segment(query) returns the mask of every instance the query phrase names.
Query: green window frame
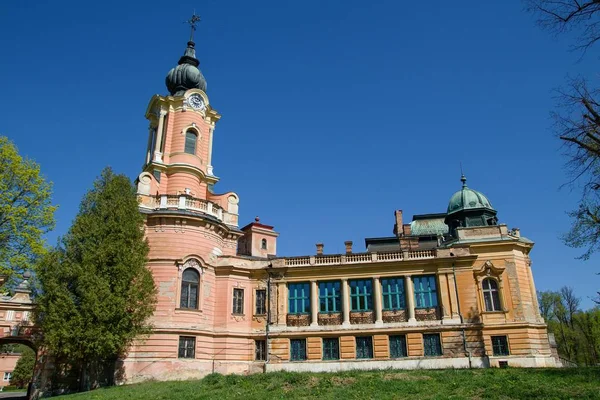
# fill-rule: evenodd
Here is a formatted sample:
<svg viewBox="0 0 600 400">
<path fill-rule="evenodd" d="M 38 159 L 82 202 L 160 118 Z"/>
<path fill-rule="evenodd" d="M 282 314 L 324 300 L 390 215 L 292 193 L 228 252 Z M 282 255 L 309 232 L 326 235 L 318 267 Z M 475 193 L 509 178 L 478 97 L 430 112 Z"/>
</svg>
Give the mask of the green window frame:
<svg viewBox="0 0 600 400">
<path fill-rule="evenodd" d="M 339 338 L 323 338 L 323 360 L 339 360 Z"/>
<path fill-rule="evenodd" d="M 310 313 L 310 285 L 306 282 L 301 283 L 288 283 L 288 314 L 306 314 Z"/>
<path fill-rule="evenodd" d="M 373 358 L 373 345 L 371 336 L 364 336 L 360 337 L 356 337 L 356 359 L 369 359 Z"/>
<path fill-rule="evenodd" d="M 406 303 L 404 282 L 404 278 L 400 277 L 396 277 L 392 278 L 385 278 L 381 279 L 382 290 L 383 306 L 383 310 L 400 310 L 406 308 Z"/>
<path fill-rule="evenodd" d="M 198 136 L 197 133 L 191 130 L 187 130 L 185 136 L 185 143 L 184 152 L 188 154 L 194 154 L 195 156 Z"/>
<path fill-rule="evenodd" d="M 371 279 L 361 279 L 359 280 L 349 280 L 350 295 L 351 303 L 351 311 L 373 311 L 373 299 L 372 295 L 373 283 Z"/>
<path fill-rule="evenodd" d="M 406 335 L 389 335 L 390 357 L 393 358 L 400 358 L 407 357 L 407 352 Z"/>
<path fill-rule="evenodd" d="M 508 343 L 507 336 L 492 336 L 491 339 L 492 343 L 493 355 L 496 356 L 508 356 L 510 353 Z"/>
<path fill-rule="evenodd" d="M 424 351 L 424 355 L 433 357 L 434 356 L 442 356 L 441 340 L 439 334 L 423 334 Z"/>
<path fill-rule="evenodd" d="M 306 339 L 290 339 L 290 357 L 291 361 L 303 361 L 307 359 L 306 354 Z"/>
<path fill-rule="evenodd" d="M 417 276 L 413 277 L 414 295 L 416 308 L 430 308 L 438 306 L 437 292 L 436 277 L 435 275 L 427 275 L 423 276 Z"/>
<path fill-rule="evenodd" d="M 341 281 L 326 281 L 324 282 L 319 282 L 319 296 L 320 312 L 322 313 L 341 312 Z"/>
</svg>

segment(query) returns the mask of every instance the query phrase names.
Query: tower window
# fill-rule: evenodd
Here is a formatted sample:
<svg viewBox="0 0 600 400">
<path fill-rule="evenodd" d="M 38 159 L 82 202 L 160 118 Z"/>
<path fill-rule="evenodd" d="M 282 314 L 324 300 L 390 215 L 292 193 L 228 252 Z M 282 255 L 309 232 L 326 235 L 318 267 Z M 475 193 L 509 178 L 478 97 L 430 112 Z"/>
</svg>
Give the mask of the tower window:
<svg viewBox="0 0 600 400">
<path fill-rule="evenodd" d="M 182 282 L 180 304 L 180 308 L 194 309 L 198 309 L 198 304 L 199 274 L 194 268 L 189 268 L 184 271 L 182 277 Z"/>
<path fill-rule="evenodd" d="M 197 135 L 194 131 L 188 130 L 185 135 L 185 153 L 192 154 L 196 154 Z"/>
<path fill-rule="evenodd" d="M 500 301 L 497 281 L 491 278 L 487 278 L 482 281 L 483 292 L 485 307 L 486 311 L 501 311 Z"/>
<path fill-rule="evenodd" d="M 261 249 L 266 250 L 267 250 L 267 240 L 263 238 L 261 242 Z"/>
<path fill-rule="evenodd" d="M 244 313 L 244 289 L 234 288 L 233 291 L 233 314 L 243 315 Z"/>
<path fill-rule="evenodd" d="M 195 337 L 190 337 L 180 336 L 179 339 L 178 358 L 195 358 L 195 347 L 196 341 Z"/>
</svg>

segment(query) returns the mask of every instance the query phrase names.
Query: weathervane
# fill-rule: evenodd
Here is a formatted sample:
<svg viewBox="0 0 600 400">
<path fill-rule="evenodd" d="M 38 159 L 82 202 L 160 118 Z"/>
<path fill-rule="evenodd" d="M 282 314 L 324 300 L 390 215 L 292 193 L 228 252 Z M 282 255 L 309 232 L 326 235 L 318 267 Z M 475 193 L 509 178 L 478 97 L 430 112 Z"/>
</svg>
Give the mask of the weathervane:
<svg viewBox="0 0 600 400">
<path fill-rule="evenodd" d="M 193 41 L 194 31 L 195 33 L 197 23 L 201 20 L 200 16 L 196 15 L 194 10 L 192 17 L 188 20 L 184 22 L 187 23 L 190 25 L 191 29 L 190 37 L 190 41 Z"/>
</svg>

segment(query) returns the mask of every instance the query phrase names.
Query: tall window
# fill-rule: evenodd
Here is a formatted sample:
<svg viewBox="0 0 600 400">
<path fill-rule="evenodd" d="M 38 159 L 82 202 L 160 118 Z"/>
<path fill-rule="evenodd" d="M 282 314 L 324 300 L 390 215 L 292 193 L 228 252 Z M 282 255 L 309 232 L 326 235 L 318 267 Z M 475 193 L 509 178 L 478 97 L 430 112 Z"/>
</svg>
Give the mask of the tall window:
<svg viewBox="0 0 600 400">
<path fill-rule="evenodd" d="M 436 279 L 435 275 L 429 275 L 427 276 L 419 276 L 413 277 L 414 292 L 415 300 L 415 304 L 416 308 L 427 308 L 436 307 L 438 304 L 437 296 Z"/>
<path fill-rule="evenodd" d="M 12 378 L 12 372 L 4 372 L 3 381 L 10 381 Z"/>
<path fill-rule="evenodd" d="M 407 357 L 406 335 L 395 335 L 389 336 L 390 354 L 390 358 L 396 358 Z"/>
<path fill-rule="evenodd" d="M 424 348 L 424 356 L 441 356 L 442 354 L 440 335 L 438 334 L 423 334 Z"/>
<path fill-rule="evenodd" d="M 179 345 L 178 358 L 195 358 L 195 349 L 196 337 L 191 337 L 179 336 Z"/>
<path fill-rule="evenodd" d="M 391 310 L 406 309 L 405 301 L 404 278 L 385 278 L 381 279 L 383 302 L 383 310 Z"/>
<path fill-rule="evenodd" d="M 351 303 L 351 311 L 370 311 L 373 309 L 372 298 L 372 280 L 368 279 L 363 280 L 349 280 Z"/>
<path fill-rule="evenodd" d="M 234 288 L 233 291 L 233 305 L 232 310 L 233 314 L 244 314 L 244 289 Z"/>
<path fill-rule="evenodd" d="M 267 250 L 267 240 L 263 238 L 261 241 L 261 249 L 266 250 Z"/>
<path fill-rule="evenodd" d="M 8 310 L 6 313 L 6 321 L 12 321 L 14 318 L 14 310 Z"/>
<path fill-rule="evenodd" d="M 509 349 L 508 345 L 507 338 L 506 336 L 492 336 L 491 339 L 492 343 L 493 355 L 496 356 L 508 356 L 509 354 Z"/>
<path fill-rule="evenodd" d="M 361 359 L 368 359 L 373 358 L 373 353 L 372 336 L 365 336 L 363 337 L 356 337 L 356 358 Z"/>
<path fill-rule="evenodd" d="M 255 311 L 255 315 L 264 315 L 267 313 L 266 310 L 266 300 L 267 294 L 265 289 L 258 289 L 260 290 L 256 290 L 256 298 Z"/>
<path fill-rule="evenodd" d="M 323 360 L 339 360 L 339 338 L 323 338 Z"/>
<path fill-rule="evenodd" d="M 341 298 L 340 291 L 341 285 L 339 281 L 329 281 L 327 282 L 319 282 L 319 292 L 320 312 L 324 313 L 335 312 L 341 312 Z"/>
<path fill-rule="evenodd" d="M 500 301 L 498 287 L 496 280 L 489 278 L 485 278 L 482 283 L 485 306 L 486 311 L 501 311 Z"/>
<path fill-rule="evenodd" d="M 198 309 L 199 280 L 200 276 L 197 270 L 190 268 L 184 270 L 182 277 L 181 295 L 180 302 L 180 308 L 194 309 Z"/>
<path fill-rule="evenodd" d="M 255 360 L 258 361 L 265 361 L 266 359 L 266 340 L 255 340 Z"/>
<path fill-rule="evenodd" d="M 310 292 L 309 283 L 289 283 L 288 286 L 288 298 L 289 302 L 288 313 L 293 314 L 302 314 L 310 312 Z"/>
<path fill-rule="evenodd" d="M 185 135 L 185 150 L 184 148 L 185 153 L 192 154 L 196 154 L 197 135 L 194 131 L 188 130 Z"/>
<path fill-rule="evenodd" d="M 306 339 L 290 339 L 291 355 L 291 361 L 301 361 L 306 360 Z"/>
</svg>

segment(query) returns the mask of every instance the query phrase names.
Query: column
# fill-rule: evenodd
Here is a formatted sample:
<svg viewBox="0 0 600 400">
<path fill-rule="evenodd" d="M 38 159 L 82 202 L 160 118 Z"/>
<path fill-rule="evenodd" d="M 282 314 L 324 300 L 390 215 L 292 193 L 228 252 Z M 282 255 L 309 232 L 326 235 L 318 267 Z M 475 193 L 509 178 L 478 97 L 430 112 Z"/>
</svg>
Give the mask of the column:
<svg viewBox="0 0 600 400">
<path fill-rule="evenodd" d="M 165 112 L 161 111 L 159 116 L 159 120 L 158 125 L 156 132 L 156 137 L 154 153 L 155 157 L 155 161 L 162 162 L 162 155 L 161 148 L 162 150 L 163 132 L 164 118 L 166 114 Z"/>
<path fill-rule="evenodd" d="M 349 287 L 347 278 L 343 278 L 341 281 L 342 285 L 342 299 L 343 305 L 342 303 L 343 315 L 343 321 L 342 326 L 350 326 L 350 302 Z"/>
<path fill-rule="evenodd" d="M 207 174 L 211 176 L 213 175 L 212 156 L 213 137 L 214 131 L 214 127 L 213 127 L 209 129 L 209 139 L 208 137 L 209 143 L 208 151 L 207 170 Z"/>
<path fill-rule="evenodd" d="M 450 273 L 448 275 L 447 273 L 448 283 L 449 294 L 451 305 L 451 319 L 460 318 L 458 311 L 458 299 L 456 291 L 455 280 L 454 274 Z M 481 298 L 479 295 L 477 299 Z M 480 287 L 480 285 L 477 286 Z M 478 303 L 479 305 L 479 300 Z"/>
<path fill-rule="evenodd" d="M 151 125 L 149 128 L 148 142 L 147 145 L 147 151 L 146 160 L 145 164 L 147 164 L 151 161 L 153 149 L 151 148 L 153 139 L 155 132 L 154 128 Z"/>
<path fill-rule="evenodd" d="M 318 288 L 316 280 L 310 280 L 311 292 L 310 299 L 311 305 L 311 326 L 318 326 Z"/>
<path fill-rule="evenodd" d="M 287 307 L 287 288 L 285 282 L 278 282 L 277 285 L 277 302 L 278 300 L 277 309 L 277 324 L 284 327 L 287 323 L 286 319 Z"/>
<path fill-rule="evenodd" d="M 382 304 L 381 285 L 379 277 L 373 277 L 374 294 L 374 298 L 375 318 L 375 325 L 383 325 L 382 314 Z"/>
<path fill-rule="evenodd" d="M 414 294 L 413 282 L 410 275 L 405 275 L 405 283 L 407 300 L 408 322 L 411 323 L 416 323 L 415 313 Z"/>
</svg>

